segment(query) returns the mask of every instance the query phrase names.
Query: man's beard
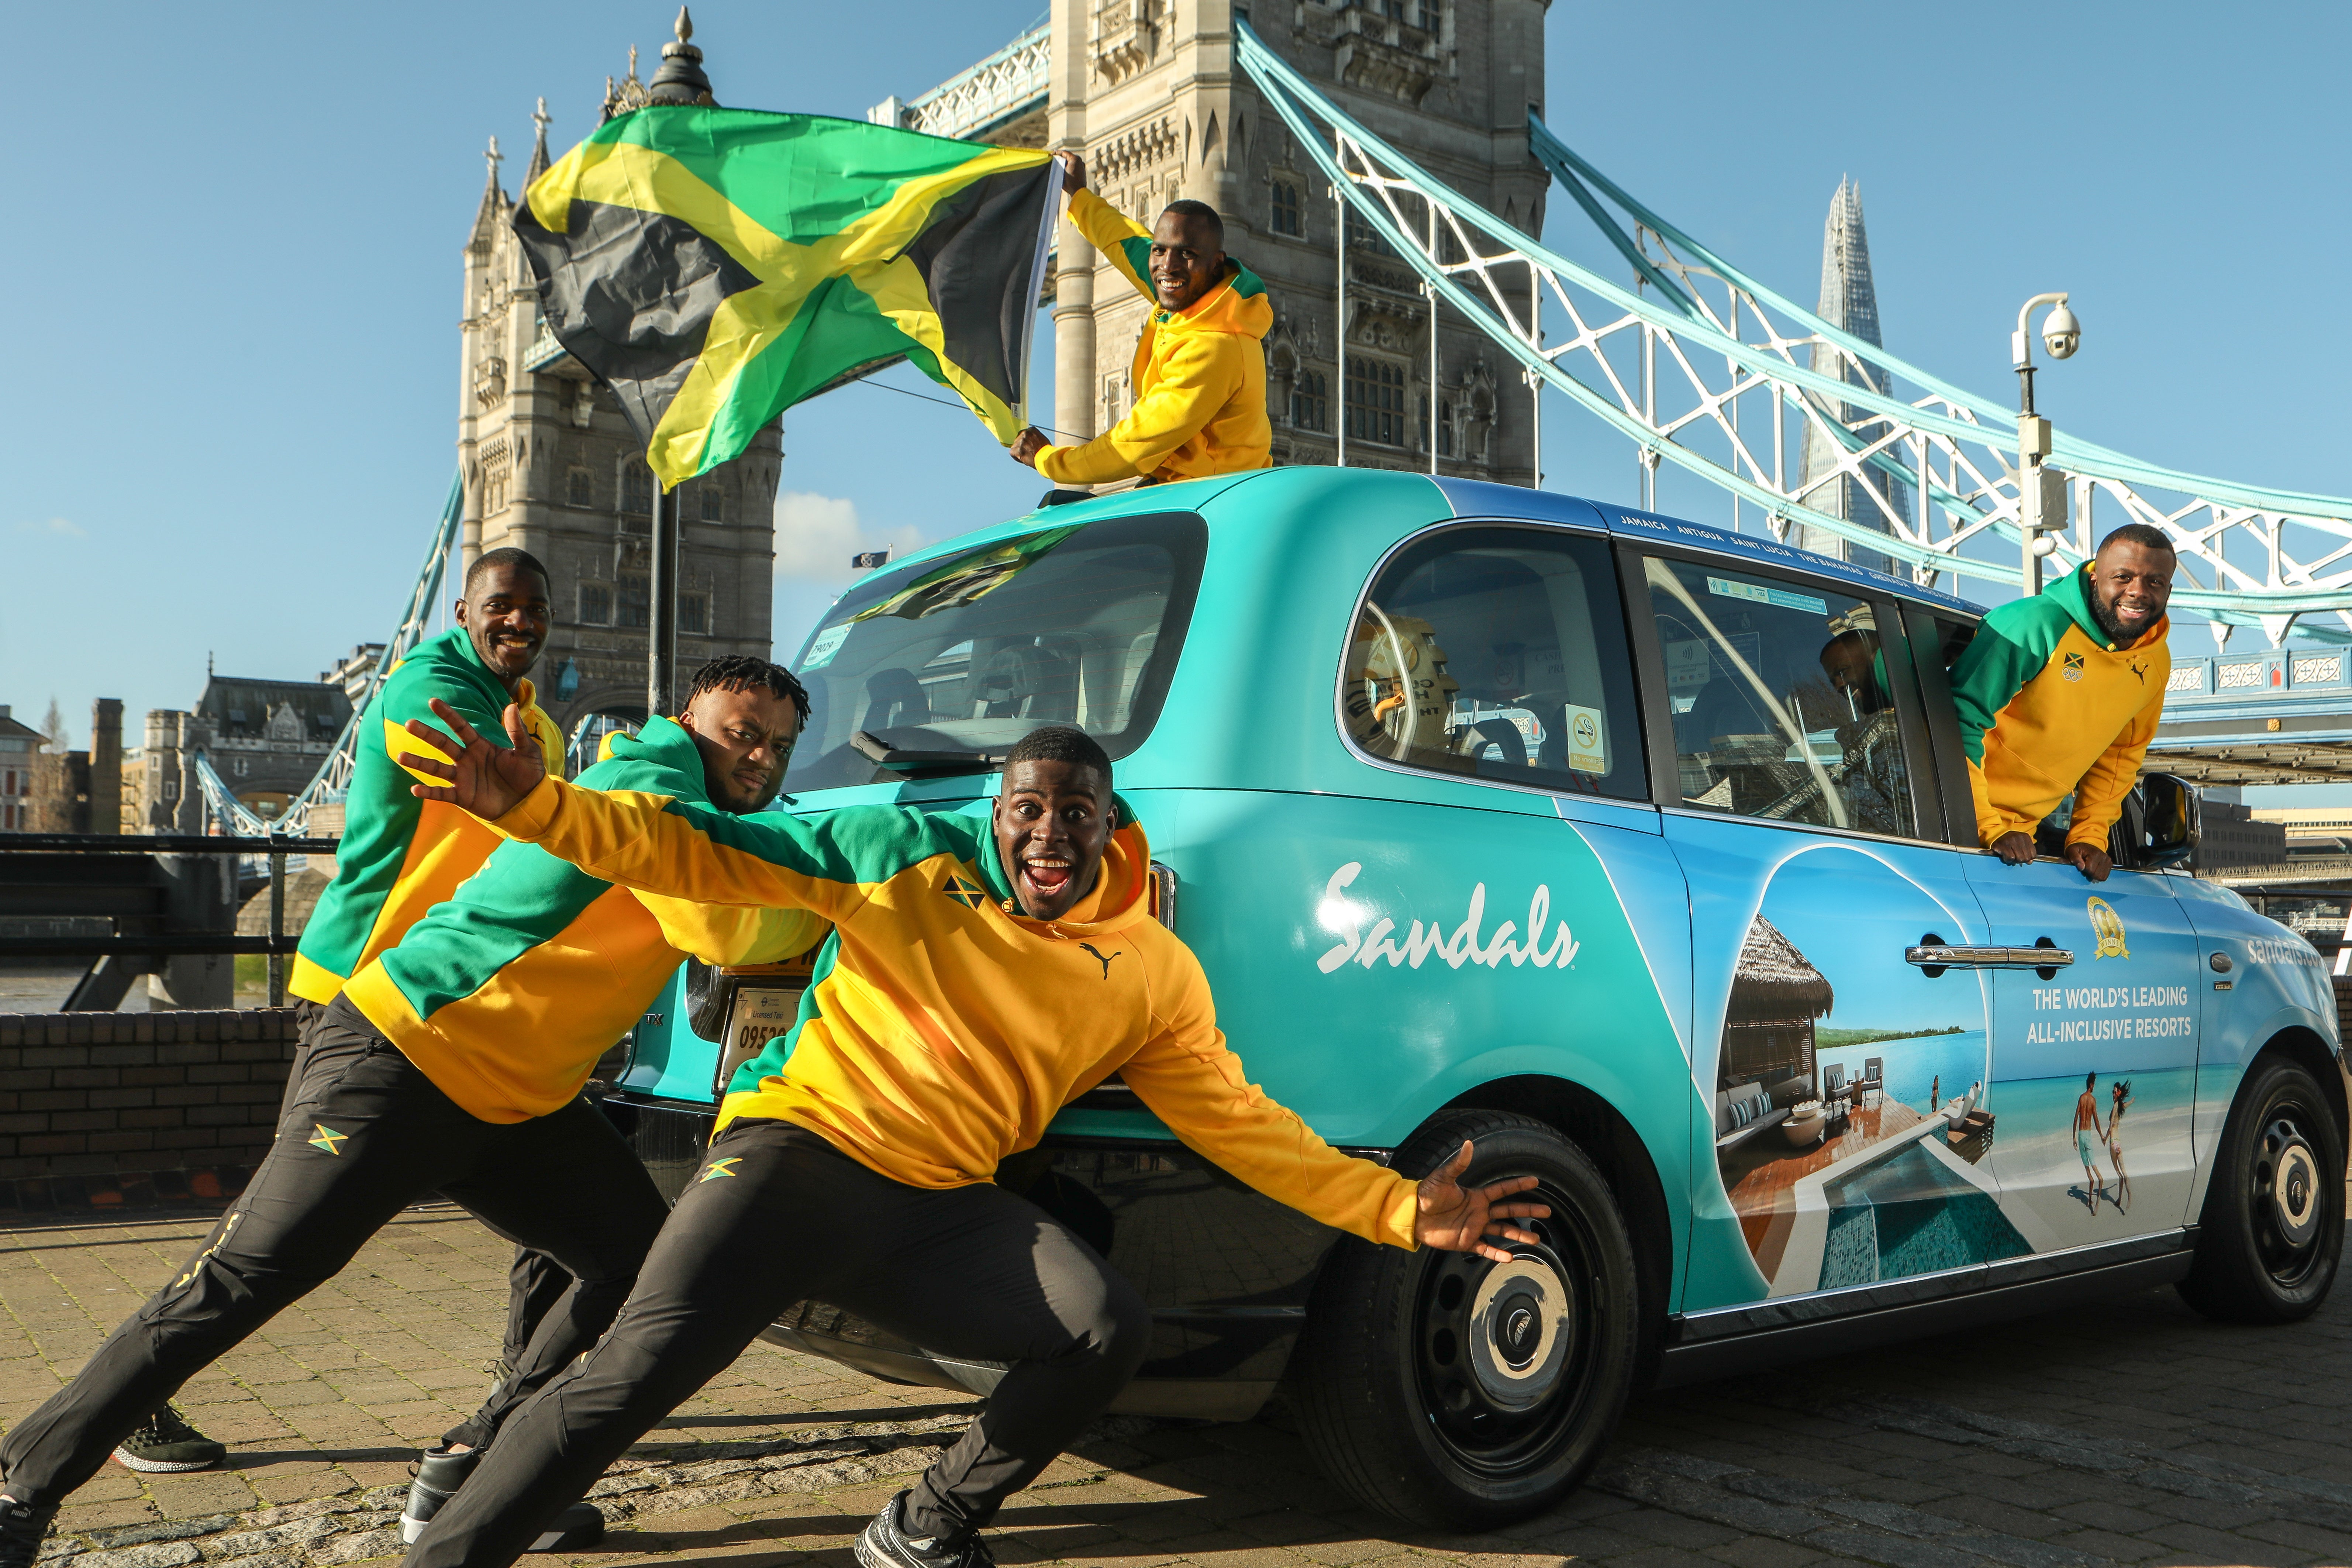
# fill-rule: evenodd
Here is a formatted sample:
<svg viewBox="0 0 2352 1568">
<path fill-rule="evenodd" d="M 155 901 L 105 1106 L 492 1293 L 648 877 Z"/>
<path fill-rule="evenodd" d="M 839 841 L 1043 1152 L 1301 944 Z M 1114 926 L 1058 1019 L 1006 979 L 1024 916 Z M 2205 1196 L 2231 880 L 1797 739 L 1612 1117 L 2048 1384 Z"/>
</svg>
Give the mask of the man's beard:
<svg viewBox="0 0 2352 1568">
<path fill-rule="evenodd" d="M 2095 619 L 2111 644 L 2123 645 L 2132 642 L 2147 630 L 2146 623 L 2135 630 L 2123 625 L 2110 599 L 2103 596 L 2095 583 L 2089 596 L 2091 609 Z"/>
</svg>

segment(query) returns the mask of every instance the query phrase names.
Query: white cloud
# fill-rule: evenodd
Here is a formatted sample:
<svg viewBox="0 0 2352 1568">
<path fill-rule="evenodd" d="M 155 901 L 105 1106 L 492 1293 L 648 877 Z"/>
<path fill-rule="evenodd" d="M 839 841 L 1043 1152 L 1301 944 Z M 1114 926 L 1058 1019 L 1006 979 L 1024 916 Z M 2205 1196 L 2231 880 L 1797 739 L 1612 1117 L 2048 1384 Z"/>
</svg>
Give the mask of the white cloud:
<svg viewBox="0 0 2352 1568">
<path fill-rule="evenodd" d="M 16 525 L 19 532 L 44 532 L 60 536 L 76 538 L 86 537 L 86 531 L 69 520 L 62 517 L 53 517 L 44 521 L 24 520 Z"/>
<path fill-rule="evenodd" d="M 883 528 L 863 522 L 854 500 L 809 492 L 781 492 L 775 504 L 775 572 L 777 578 L 844 585 L 863 574 L 849 564 L 853 554 L 893 547 L 901 555 L 923 542 L 920 531 L 910 526 Z"/>
</svg>

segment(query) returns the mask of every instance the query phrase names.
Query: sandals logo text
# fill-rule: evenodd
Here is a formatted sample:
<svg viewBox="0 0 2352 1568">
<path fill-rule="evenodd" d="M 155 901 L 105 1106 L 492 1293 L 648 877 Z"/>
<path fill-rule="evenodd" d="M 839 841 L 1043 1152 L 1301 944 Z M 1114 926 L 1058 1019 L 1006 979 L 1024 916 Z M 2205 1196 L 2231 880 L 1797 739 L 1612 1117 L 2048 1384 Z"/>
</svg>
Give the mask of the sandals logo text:
<svg viewBox="0 0 2352 1568">
<path fill-rule="evenodd" d="M 1341 940 L 1317 959 L 1318 969 L 1328 975 L 1351 961 L 1369 970 L 1384 958 L 1390 967 L 1420 968 L 1433 954 L 1455 970 L 1471 962 L 1497 970 L 1507 959 L 1514 966 L 1569 968 L 1580 946 L 1565 921 L 1558 922 L 1547 946 L 1544 934 L 1549 913 L 1550 896 L 1548 884 L 1537 887 L 1527 911 L 1525 945 L 1512 940 L 1518 925 L 1507 920 L 1483 941 L 1480 934 L 1485 914 L 1486 884 L 1478 883 L 1470 895 L 1466 918 L 1446 933 L 1443 922 L 1413 921 L 1401 945 L 1395 939 L 1396 922 L 1383 916 L 1366 931 L 1362 927 L 1373 912 L 1345 894 L 1361 870 L 1360 862 L 1349 862 L 1331 874 L 1317 910 L 1318 923 Z"/>
</svg>

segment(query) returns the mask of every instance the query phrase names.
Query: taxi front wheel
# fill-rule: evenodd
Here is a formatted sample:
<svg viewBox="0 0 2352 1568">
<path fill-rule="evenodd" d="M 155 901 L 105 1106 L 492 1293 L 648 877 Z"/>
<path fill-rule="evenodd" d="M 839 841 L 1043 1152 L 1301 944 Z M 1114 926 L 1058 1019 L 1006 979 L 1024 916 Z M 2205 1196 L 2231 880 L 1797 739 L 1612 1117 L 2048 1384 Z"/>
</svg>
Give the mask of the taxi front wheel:
<svg viewBox="0 0 2352 1568">
<path fill-rule="evenodd" d="M 1515 1246 L 1508 1264 L 1425 1248 L 1412 1253 L 1349 1238 L 1334 1249 L 1318 1279 L 1294 1371 L 1302 1432 L 1327 1474 L 1360 1502 L 1417 1526 L 1484 1529 L 1538 1514 L 1571 1489 L 1597 1460 L 1621 1416 L 1636 1370 L 1640 1308 L 1632 1241 L 1606 1182 L 1584 1152 L 1549 1125 L 1510 1112 L 1467 1110 L 1441 1113 L 1397 1151 L 1395 1168 L 1418 1179 L 1470 1140 L 1476 1148 L 1465 1184 L 1533 1173 L 1540 1184 L 1525 1197 L 1550 1205 L 1549 1219 L 1521 1222 L 1542 1239 Z"/>
<path fill-rule="evenodd" d="M 2326 1299 L 2341 1261 L 2346 1221 L 2346 1151 L 2331 1104 L 2315 1077 L 2284 1054 L 2264 1054 L 2252 1064 L 2216 1151 L 2191 1272 L 2177 1288 L 2191 1307 L 2219 1321 L 2280 1323 L 2301 1320 Z"/>
</svg>

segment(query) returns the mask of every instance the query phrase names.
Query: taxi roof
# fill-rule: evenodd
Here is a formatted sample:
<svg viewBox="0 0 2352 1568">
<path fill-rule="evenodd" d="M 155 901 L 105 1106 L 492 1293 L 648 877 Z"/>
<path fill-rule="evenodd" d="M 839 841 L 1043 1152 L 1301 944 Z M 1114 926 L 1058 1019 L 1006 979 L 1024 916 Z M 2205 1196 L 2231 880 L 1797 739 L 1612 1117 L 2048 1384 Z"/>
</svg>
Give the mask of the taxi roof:
<svg viewBox="0 0 2352 1568">
<path fill-rule="evenodd" d="M 1426 477 L 1452 503 L 1456 518 L 1501 518 L 1592 525 L 1596 519 L 1611 533 L 1664 544 L 1675 544 L 1742 559 L 1761 566 L 1792 567 L 1843 581 L 1851 585 L 1981 616 L 1984 606 L 1896 576 L 1762 537 L 1737 533 L 1717 527 L 1627 509 L 1613 503 L 1486 481 Z"/>
</svg>

